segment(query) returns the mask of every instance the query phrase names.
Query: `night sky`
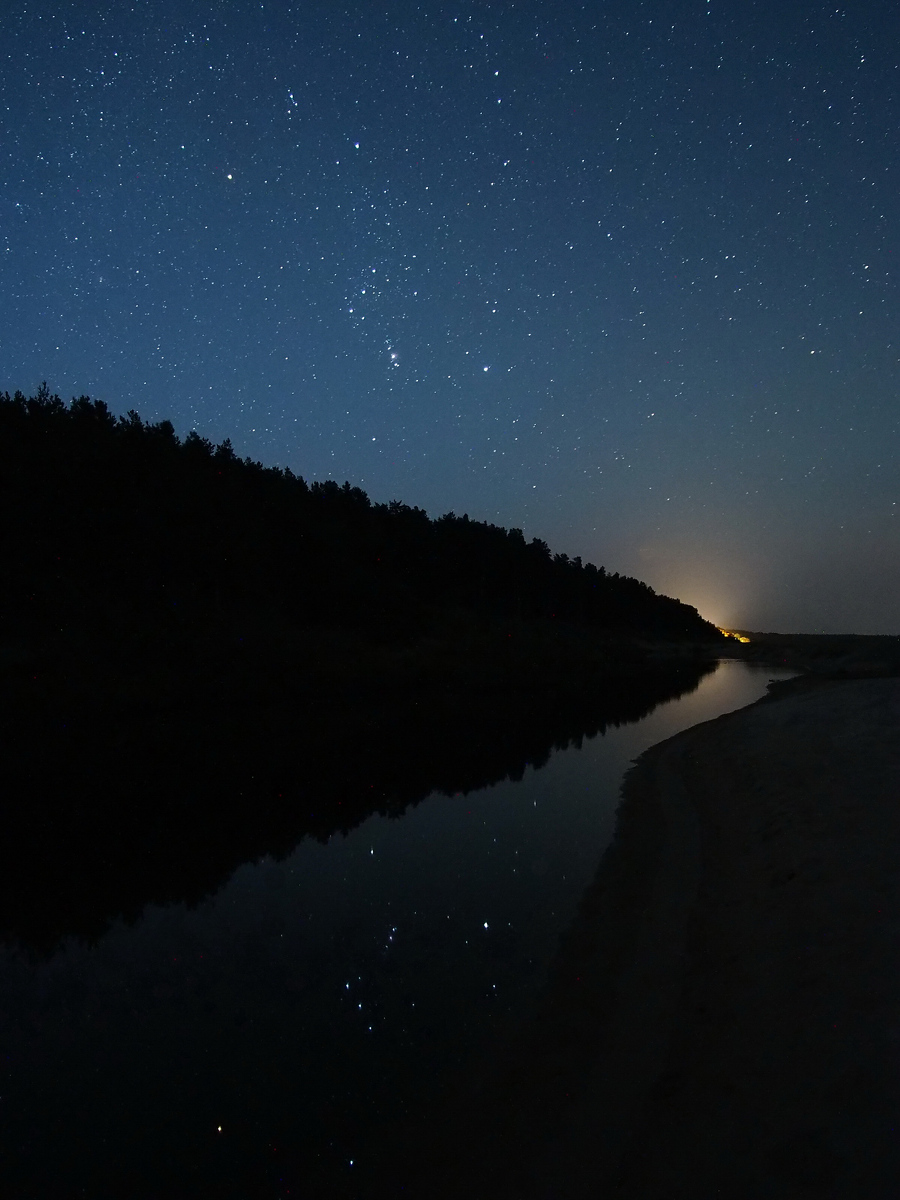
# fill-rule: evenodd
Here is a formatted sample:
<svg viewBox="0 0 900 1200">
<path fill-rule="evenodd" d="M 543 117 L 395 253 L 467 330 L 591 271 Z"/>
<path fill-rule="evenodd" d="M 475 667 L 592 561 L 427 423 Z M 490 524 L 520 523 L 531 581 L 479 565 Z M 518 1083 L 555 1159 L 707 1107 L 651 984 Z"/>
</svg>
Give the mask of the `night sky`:
<svg viewBox="0 0 900 1200">
<path fill-rule="evenodd" d="M 233 444 L 237 453 L 314 478 L 348 479 L 371 496 L 521 528 L 553 548 L 643 579 L 727 627 L 812 632 L 900 633 L 898 232 L 900 11 L 895 4 L 726 0 L 632 3 L 452 3 L 142 0 L 132 3 L 5 0 L 0 18 L 0 388 L 33 393 L 42 379 L 66 399 L 81 394 Z"/>
</svg>

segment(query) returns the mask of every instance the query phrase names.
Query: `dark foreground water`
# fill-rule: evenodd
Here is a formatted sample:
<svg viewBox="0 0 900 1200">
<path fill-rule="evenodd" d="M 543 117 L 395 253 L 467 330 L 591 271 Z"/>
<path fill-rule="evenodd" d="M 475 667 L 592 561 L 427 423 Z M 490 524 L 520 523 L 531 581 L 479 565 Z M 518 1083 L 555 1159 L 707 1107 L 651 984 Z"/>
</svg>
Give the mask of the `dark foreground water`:
<svg viewBox="0 0 900 1200">
<path fill-rule="evenodd" d="M 456 1066 L 488 1052 L 497 1037 L 532 1011 L 557 944 L 612 835 L 622 773 L 645 748 L 687 727 L 756 700 L 770 679 L 791 673 L 726 661 L 692 693 L 657 707 L 649 716 L 555 754 L 539 771 L 466 795 L 433 795 L 400 818 L 371 817 L 348 835 L 301 843 L 287 859 L 243 865 L 217 894 L 196 906 L 149 907 L 135 925 L 116 924 L 94 945 L 71 939 L 49 958 L 9 947 L 0 953 L 0 1171 L 6 1195 L 21 1197 L 310 1197 L 309 1174 L 324 1166 L 346 1173 L 349 1196 L 373 1134 L 432 1103 Z"/>
</svg>

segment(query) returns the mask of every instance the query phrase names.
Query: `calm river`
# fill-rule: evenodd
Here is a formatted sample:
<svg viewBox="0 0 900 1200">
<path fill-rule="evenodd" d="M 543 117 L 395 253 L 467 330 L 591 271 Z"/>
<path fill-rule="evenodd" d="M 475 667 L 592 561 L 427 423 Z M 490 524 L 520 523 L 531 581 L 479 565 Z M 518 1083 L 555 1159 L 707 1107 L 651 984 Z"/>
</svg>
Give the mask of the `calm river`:
<svg viewBox="0 0 900 1200">
<path fill-rule="evenodd" d="M 560 753 L 522 778 L 460 796 L 433 795 L 400 818 L 371 817 L 348 835 L 301 843 L 287 859 L 243 865 L 217 894 L 196 907 L 149 908 L 135 925 L 116 924 L 95 946 L 72 940 L 47 959 L 7 948 L 0 959 L 0 1166 L 7 1194 L 19 1197 L 283 1197 L 305 1195 L 303 1177 L 316 1164 L 347 1168 L 373 1130 L 429 1103 L 443 1077 L 532 1009 L 558 942 L 612 835 L 622 773 L 641 751 L 681 730 L 752 702 L 765 692 L 767 680 L 793 673 L 725 661 L 694 692 L 660 706 L 638 723 L 617 728 Z"/>
</svg>

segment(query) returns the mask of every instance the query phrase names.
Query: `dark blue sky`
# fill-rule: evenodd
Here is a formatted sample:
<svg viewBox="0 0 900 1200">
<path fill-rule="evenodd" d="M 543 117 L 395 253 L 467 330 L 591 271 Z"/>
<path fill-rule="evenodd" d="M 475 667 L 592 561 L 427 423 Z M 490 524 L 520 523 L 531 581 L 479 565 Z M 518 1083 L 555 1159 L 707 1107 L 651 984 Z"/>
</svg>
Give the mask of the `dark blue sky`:
<svg viewBox="0 0 900 1200">
<path fill-rule="evenodd" d="M 0 388 L 83 394 L 232 443 L 239 453 L 316 478 L 349 479 L 373 496 L 519 527 L 557 549 L 641 578 L 727 626 L 806 631 L 900 632 L 898 246 L 900 16 L 894 5 L 700 1 L 640 4 L 227 2 L 53 3 L 10 0 L 0 21 Z"/>
</svg>

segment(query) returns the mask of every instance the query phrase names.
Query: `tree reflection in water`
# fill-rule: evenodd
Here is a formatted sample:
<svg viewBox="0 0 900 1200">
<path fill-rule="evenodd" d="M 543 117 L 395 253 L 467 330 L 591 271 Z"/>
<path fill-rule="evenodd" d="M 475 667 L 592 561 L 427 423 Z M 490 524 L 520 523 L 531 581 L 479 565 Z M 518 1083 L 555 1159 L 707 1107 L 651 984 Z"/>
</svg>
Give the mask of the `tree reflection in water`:
<svg viewBox="0 0 900 1200">
<path fill-rule="evenodd" d="M 179 733 L 162 725 L 100 730 L 37 749 L 22 739 L 17 778 L 28 786 L 16 856 L 8 841 L 3 848 L 6 930 L 38 950 L 4 955 L 2 1029 L 9 1070 L 4 1088 L 3 1156 L 11 1193 L 27 1197 L 83 1188 L 91 1195 L 294 1195 L 316 1175 L 316 1195 L 354 1195 L 351 1170 L 372 1131 L 432 1104 L 457 1067 L 525 1012 L 539 989 L 557 941 L 594 869 L 611 822 L 621 770 L 649 735 L 633 724 L 568 755 L 551 752 L 647 714 L 662 701 L 696 686 L 705 669 L 628 684 L 587 710 L 531 701 L 503 710 L 385 713 L 377 725 L 298 726 L 286 713 L 228 714 Z M 95 944 L 77 938 L 48 954 L 59 933 L 94 933 Z"/>
</svg>

